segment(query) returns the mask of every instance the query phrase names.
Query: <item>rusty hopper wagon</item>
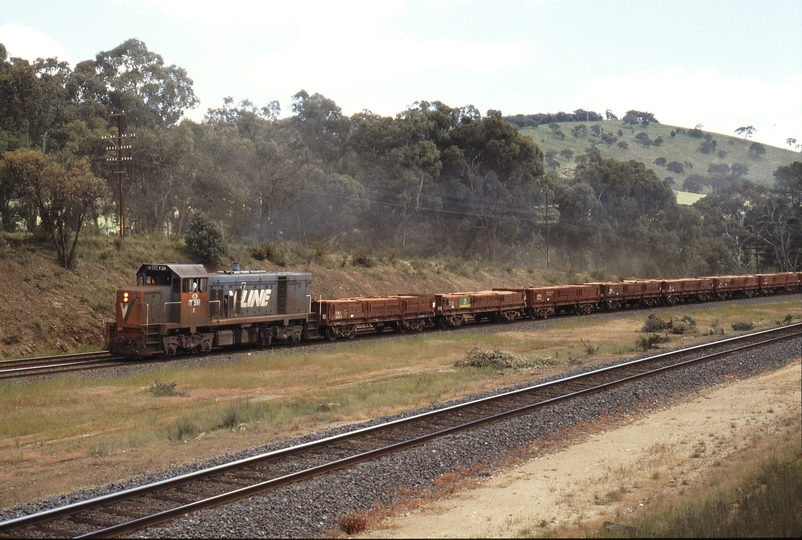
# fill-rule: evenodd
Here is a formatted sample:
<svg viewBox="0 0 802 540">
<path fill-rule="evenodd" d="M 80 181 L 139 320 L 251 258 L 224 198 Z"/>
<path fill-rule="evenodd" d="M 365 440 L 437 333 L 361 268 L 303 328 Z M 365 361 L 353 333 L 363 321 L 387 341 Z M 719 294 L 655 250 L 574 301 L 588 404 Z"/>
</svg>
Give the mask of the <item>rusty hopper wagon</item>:
<svg viewBox="0 0 802 540">
<path fill-rule="evenodd" d="M 758 277 L 754 275 L 735 275 L 733 276 L 719 276 L 714 278 L 716 297 L 721 300 L 734 297 L 750 297 L 760 293 Z"/>
<path fill-rule="evenodd" d="M 202 265 L 180 264 L 144 264 L 137 273 L 137 286 L 117 290 L 116 320 L 106 324 L 105 337 L 107 349 L 114 354 L 136 357 L 159 355 L 172 355 L 178 352 L 208 352 L 214 347 L 258 344 L 269 345 L 273 340 L 297 341 L 317 332 L 316 322 L 310 313 L 310 295 L 311 273 L 269 273 L 262 271 L 221 271 L 210 275 Z"/>
<path fill-rule="evenodd" d="M 421 331 L 427 326 L 433 325 L 435 315 L 434 295 L 398 295 L 339 299 L 331 300 L 313 300 L 311 306 L 312 312 L 316 317 L 319 324 L 318 331 L 330 340 L 334 340 L 339 337 L 354 338 L 358 332 L 371 331 L 380 331 L 389 328 L 403 333 L 408 330 Z"/>
<path fill-rule="evenodd" d="M 702 302 L 712 300 L 715 293 L 714 286 L 715 280 L 711 277 L 705 277 L 701 278 L 688 278 L 665 280 L 662 282 L 663 292 L 663 300 L 666 305 L 672 305 L 678 302 L 700 301 Z"/>
<path fill-rule="evenodd" d="M 437 308 L 438 321 L 441 328 L 456 327 L 466 322 L 474 321 L 478 322 L 484 319 L 500 322 L 508 322 L 525 315 L 526 309 L 526 298 L 523 290 L 500 290 L 451 293 L 434 295 Z"/>
<path fill-rule="evenodd" d="M 786 273 L 768 274 L 758 274 L 757 276 L 761 293 L 766 294 L 776 294 L 782 292 L 792 292 L 797 289 L 799 282 L 799 277 L 797 273 L 787 272 Z"/>
<path fill-rule="evenodd" d="M 644 306 L 649 307 L 657 305 L 661 302 L 662 294 L 661 282 L 656 280 L 646 280 L 642 281 L 625 281 L 605 283 L 600 284 L 603 305 L 608 309 L 613 310 L 629 307 L 640 307 Z"/>
</svg>

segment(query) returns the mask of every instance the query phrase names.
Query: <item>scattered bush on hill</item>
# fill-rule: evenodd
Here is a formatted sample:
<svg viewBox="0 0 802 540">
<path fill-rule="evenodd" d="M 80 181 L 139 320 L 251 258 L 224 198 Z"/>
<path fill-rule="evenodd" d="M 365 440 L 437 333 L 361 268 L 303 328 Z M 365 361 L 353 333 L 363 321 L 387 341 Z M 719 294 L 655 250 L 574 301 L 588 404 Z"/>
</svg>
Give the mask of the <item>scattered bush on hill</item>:
<svg viewBox="0 0 802 540">
<path fill-rule="evenodd" d="M 212 221 L 199 214 L 194 214 L 191 219 L 187 232 L 184 237 L 187 246 L 193 256 L 197 258 L 199 262 L 213 266 L 219 265 L 222 257 L 226 252 L 223 235 L 217 225 Z"/>
</svg>

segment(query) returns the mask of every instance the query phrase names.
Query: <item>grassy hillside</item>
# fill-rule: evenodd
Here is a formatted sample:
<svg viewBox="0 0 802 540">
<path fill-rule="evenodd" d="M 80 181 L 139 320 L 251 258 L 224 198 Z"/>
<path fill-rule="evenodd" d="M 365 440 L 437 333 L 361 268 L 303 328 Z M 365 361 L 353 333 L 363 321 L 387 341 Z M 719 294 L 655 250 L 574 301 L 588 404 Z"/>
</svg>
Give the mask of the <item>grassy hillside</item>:
<svg viewBox="0 0 802 540">
<path fill-rule="evenodd" d="M 575 159 L 568 160 L 558 153 L 567 149 L 574 152 L 574 157 L 584 154 L 594 140 L 603 158 L 641 161 L 654 170 L 660 178 L 672 177 L 674 181 L 673 188 L 679 192 L 685 179 L 690 174 L 708 175 L 709 164 L 726 164 L 731 167 L 735 162 L 746 166 L 750 170 L 742 177 L 767 186 L 774 184 L 773 172 L 780 166 L 785 166 L 802 158 L 798 152 L 765 145 L 766 152 L 762 157 L 756 158 L 749 155 L 749 149 L 754 141 L 727 135 L 710 133 L 717 144 L 715 152 L 705 154 L 698 150 L 700 145 L 706 139 L 690 136 L 690 129 L 662 124 L 639 125 L 632 127 L 618 120 L 585 123 L 589 131 L 585 138 L 574 138 L 570 133 L 577 123 L 561 123 L 560 127 L 565 136 L 564 140 L 554 136 L 549 125 L 542 125 L 535 128 L 522 128 L 522 132 L 532 137 L 544 152 L 552 150 L 557 152 L 556 158 L 560 165 L 556 172 L 568 173 L 575 168 Z M 677 161 L 681 163 L 688 162 L 692 164 L 692 169 L 686 166 L 684 174 L 677 174 L 653 163 L 659 157 L 665 158 L 667 162 Z M 598 123 L 606 133 L 617 135 L 619 139 L 609 147 L 601 141 L 600 137 L 592 134 L 591 126 Z M 664 141 L 660 146 L 645 146 L 635 138 L 642 131 L 652 140 L 662 137 Z M 628 149 L 617 147 L 620 141 L 626 141 Z M 553 168 L 547 166 L 547 172 L 555 172 Z M 672 131 L 677 132 L 675 136 L 671 136 Z M 619 129 L 623 135 L 618 135 Z M 723 151 L 723 157 L 718 154 Z"/>
</svg>

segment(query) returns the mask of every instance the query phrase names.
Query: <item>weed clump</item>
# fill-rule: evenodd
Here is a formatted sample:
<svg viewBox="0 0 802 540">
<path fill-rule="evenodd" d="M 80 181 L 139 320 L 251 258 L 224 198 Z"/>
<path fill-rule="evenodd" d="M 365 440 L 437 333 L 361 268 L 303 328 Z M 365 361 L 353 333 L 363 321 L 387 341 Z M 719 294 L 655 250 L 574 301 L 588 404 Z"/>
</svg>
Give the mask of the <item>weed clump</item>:
<svg viewBox="0 0 802 540">
<path fill-rule="evenodd" d="M 741 322 L 732 323 L 732 329 L 735 331 L 746 331 L 753 330 L 755 326 L 754 323 L 750 322 L 741 321 Z"/>
<path fill-rule="evenodd" d="M 200 429 L 194 421 L 186 417 L 182 417 L 176 421 L 174 425 L 168 430 L 168 439 L 172 441 L 182 441 L 187 439 L 196 437 L 200 433 Z"/>
<path fill-rule="evenodd" d="M 581 342 L 588 356 L 592 356 L 596 354 L 599 349 L 599 345 L 594 345 L 589 341 L 585 341 L 584 339 L 580 339 Z"/>
<path fill-rule="evenodd" d="M 454 362 L 455 367 L 477 367 L 481 368 L 490 367 L 498 369 L 519 369 L 541 367 L 559 364 L 559 361 L 549 356 L 533 358 L 524 357 L 508 351 L 502 351 L 495 346 L 490 352 L 478 346 L 473 346 L 466 354 L 465 358 Z"/>
<path fill-rule="evenodd" d="M 672 317 L 669 326 L 671 330 L 671 333 L 680 335 L 684 334 L 695 333 L 697 330 L 697 322 L 694 317 L 686 314 L 679 318 Z"/>
<path fill-rule="evenodd" d="M 166 383 L 162 383 L 157 381 L 148 388 L 148 392 L 152 393 L 154 396 L 159 397 L 184 396 L 188 395 L 187 392 L 184 392 L 176 390 L 176 382 Z"/>
<path fill-rule="evenodd" d="M 668 322 L 662 319 L 656 314 L 652 313 L 647 318 L 640 332 L 649 333 L 654 333 L 666 330 L 668 327 Z"/>
<path fill-rule="evenodd" d="M 656 348 L 657 344 L 667 342 L 671 340 L 666 336 L 662 336 L 658 334 L 652 334 L 648 336 L 640 336 L 636 341 L 637 346 L 643 349 L 643 351 L 647 351 L 651 349 Z"/>
<path fill-rule="evenodd" d="M 352 250 L 352 257 L 354 265 L 369 268 L 375 266 L 375 261 L 370 255 L 367 250 L 361 247 L 357 247 Z"/>
<path fill-rule="evenodd" d="M 350 536 L 356 534 L 365 530 L 367 526 L 367 518 L 364 514 L 348 513 L 339 517 L 338 522 L 339 528 L 346 534 Z"/>
</svg>

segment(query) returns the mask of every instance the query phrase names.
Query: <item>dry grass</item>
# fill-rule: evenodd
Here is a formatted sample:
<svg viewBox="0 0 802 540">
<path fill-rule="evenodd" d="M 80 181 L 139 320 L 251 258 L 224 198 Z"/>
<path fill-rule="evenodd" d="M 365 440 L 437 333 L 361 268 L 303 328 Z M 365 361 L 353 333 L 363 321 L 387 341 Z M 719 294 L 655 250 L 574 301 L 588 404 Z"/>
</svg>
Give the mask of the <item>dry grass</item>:
<svg viewBox="0 0 802 540">
<path fill-rule="evenodd" d="M 64 476 L 77 475 L 87 486 L 206 456 L 230 452 L 333 425 L 390 414 L 563 371 L 578 363 L 605 363 L 634 349 L 634 342 L 645 316 L 642 312 L 614 321 L 593 321 L 577 318 L 555 320 L 543 331 L 526 332 L 512 324 L 499 333 L 433 332 L 401 339 L 343 343 L 309 354 L 277 351 L 267 354 L 250 353 L 237 363 L 188 368 L 166 367 L 158 371 L 115 378 L 61 378 L 0 385 L 0 483 L 13 487 L 0 494 L 0 505 L 7 506 L 81 487 L 67 481 Z M 796 297 L 758 306 L 744 306 L 737 311 L 706 306 L 702 311 L 689 306 L 702 329 L 716 321 L 726 329 L 732 321 L 747 318 L 767 324 L 788 314 L 802 315 Z M 453 364 L 474 347 L 494 348 L 530 358 L 553 358 L 555 364 L 529 369 L 511 370 L 494 367 L 454 369 Z M 690 345 L 696 338 L 672 335 L 672 341 Z M 585 342 L 599 348 L 589 357 Z"/>
</svg>

